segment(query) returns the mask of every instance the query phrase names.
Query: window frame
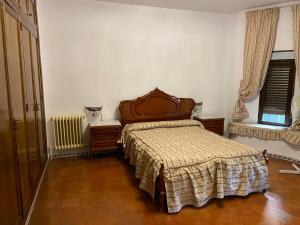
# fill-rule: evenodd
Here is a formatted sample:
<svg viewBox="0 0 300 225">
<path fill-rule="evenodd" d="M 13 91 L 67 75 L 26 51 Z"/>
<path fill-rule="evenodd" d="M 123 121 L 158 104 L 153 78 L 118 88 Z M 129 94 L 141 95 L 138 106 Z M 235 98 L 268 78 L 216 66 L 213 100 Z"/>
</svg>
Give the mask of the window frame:
<svg viewBox="0 0 300 225">
<path fill-rule="evenodd" d="M 258 123 L 261 124 L 289 127 L 292 123 L 291 112 L 291 104 L 294 93 L 295 81 L 295 59 L 271 59 L 268 66 L 268 70 L 271 63 L 280 62 L 293 61 L 292 68 L 291 66 L 290 76 L 293 76 L 289 79 L 288 90 L 287 103 L 285 111 L 285 124 L 271 122 L 267 122 L 262 120 L 264 112 L 263 110 L 264 108 L 264 95 L 265 97 L 264 86 L 260 92 L 259 106 L 258 117 Z M 275 51 L 278 52 L 288 52 L 286 51 Z M 267 77 L 268 73 L 266 76 L 266 80 L 267 78 Z"/>
</svg>

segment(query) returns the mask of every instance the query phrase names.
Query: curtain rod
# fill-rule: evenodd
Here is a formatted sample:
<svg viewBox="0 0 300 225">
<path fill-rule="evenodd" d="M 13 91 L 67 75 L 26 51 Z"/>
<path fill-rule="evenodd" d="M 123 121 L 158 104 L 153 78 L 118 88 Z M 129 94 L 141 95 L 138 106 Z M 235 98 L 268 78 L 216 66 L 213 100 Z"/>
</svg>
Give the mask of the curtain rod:
<svg viewBox="0 0 300 225">
<path fill-rule="evenodd" d="M 259 7 L 251 9 L 248 9 L 244 11 L 247 12 L 259 10 L 271 8 L 286 8 L 290 7 L 294 5 L 300 4 L 300 1 L 292 1 L 290 2 L 282 3 L 274 5 L 266 6 Z"/>
</svg>

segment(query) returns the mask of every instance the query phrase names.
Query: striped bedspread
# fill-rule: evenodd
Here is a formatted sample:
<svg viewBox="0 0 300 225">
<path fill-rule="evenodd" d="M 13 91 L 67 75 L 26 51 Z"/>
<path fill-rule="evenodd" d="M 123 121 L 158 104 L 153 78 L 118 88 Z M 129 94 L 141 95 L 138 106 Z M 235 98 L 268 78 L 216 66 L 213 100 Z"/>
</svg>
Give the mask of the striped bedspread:
<svg viewBox="0 0 300 225">
<path fill-rule="evenodd" d="M 161 164 L 164 164 L 164 173 L 168 212 L 173 213 L 180 211 L 183 206 L 190 205 L 200 207 L 213 198 L 224 198 L 224 196 L 232 195 L 245 196 L 252 192 L 256 192 L 261 191 L 267 188 L 267 182 L 268 170 L 262 153 L 250 147 L 219 136 L 204 129 L 200 122 L 192 120 L 182 120 L 180 121 L 170 121 L 139 123 L 126 125 L 123 130 L 121 139 L 125 153 L 125 158 L 130 158 L 130 163 L 136 167 L 136 176 L 140 181 L 139 187 L 147 192 L 154 198 L 155 192 L 155 182 L 160 170 Z"/>
</svg>

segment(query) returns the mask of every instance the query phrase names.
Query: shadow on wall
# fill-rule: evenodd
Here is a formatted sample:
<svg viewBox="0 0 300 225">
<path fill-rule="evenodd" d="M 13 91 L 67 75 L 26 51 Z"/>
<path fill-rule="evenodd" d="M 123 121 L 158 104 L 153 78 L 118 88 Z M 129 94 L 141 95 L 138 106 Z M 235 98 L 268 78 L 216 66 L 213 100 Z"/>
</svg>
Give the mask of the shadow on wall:
<svg viewBox="0 0 300 225">
<path fill-rule="evenodd" d="M 119 104 L 118 107 L 115 109 L 114 113 L 114 117 L 112 118 L 117 118 L 118 121 L 119 119 L 120 121 L 121 117 L 119 109 Z"/>
</svg>

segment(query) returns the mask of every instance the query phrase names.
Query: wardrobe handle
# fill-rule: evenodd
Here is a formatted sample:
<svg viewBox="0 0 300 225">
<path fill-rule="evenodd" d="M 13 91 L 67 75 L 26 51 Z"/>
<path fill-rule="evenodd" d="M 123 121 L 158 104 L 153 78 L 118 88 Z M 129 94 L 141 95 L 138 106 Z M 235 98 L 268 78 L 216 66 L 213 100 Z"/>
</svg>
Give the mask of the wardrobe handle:
<svg viewBox="0 0 300 225">
<path fill-rule="evenodd" d="M 19 123 L 22 121 L 20 120 L 13 119 L 12 122 L 12 130 L 15 131 L 18 129 L 18 123 Z"/>
<path fill-rule="evenodd" d="M 35 110 L 38 111 L 40 110 L 39 106 L 40 105 L 36 103 L 35 106 Z"/>
</svg>

